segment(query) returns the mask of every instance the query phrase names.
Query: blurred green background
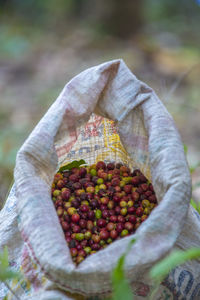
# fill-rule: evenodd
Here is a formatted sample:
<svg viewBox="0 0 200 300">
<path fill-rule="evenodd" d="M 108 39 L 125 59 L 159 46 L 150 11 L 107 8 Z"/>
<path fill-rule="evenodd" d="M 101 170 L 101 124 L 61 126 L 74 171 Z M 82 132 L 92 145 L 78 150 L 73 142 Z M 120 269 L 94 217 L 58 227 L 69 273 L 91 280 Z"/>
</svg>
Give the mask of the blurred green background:
<svg viewBox="0 0 200 300">
<path fill-rule="evenodd" d="M 200 145 L 200 29 L 200 0 L 188 0 L 88 0 L 0 0 L 0 146 L 0 203 L 3 203 L 12 180 L 16 154 L 17 150 L 46 111 L 56 98 L 63 87 L 72 77 L 86 68 L 116 58 L 122 58 L 137 77 L 153 87 L 174 118 L 184 143 L 188 148 L 188 159 L 191 166 L 197 165 L 199 161 Z M 192 175 L 194 185 L 199 182 L 200 172 L 198 167 Z M 200 192 L 197 184 L 193 196 L 197 201 L 200 197 Z"/>
</svg>

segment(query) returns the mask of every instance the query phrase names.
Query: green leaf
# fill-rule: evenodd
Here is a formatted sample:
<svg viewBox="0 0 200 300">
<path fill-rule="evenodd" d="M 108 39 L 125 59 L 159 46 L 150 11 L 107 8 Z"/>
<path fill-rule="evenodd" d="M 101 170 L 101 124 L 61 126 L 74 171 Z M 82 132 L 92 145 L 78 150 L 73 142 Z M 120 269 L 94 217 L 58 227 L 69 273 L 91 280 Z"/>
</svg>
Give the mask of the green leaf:
<svg viewBox="0 0 200 300">
<path fill-rule="evenodd" d="M 3 252 L 4 253 L 0 253 L 0 269 L 4 269 L 9 267 L 8 252 L 8 248 L 9 247 L 5 246 Z"/>
<path fill-rule="evenodd" d="M 184 144 L 184 150 L 186 156 L 188 152 L 188 147 Z"/>
<path fill-rule="evenodd" d="M 5 246 L 3 252 L 4 253 L 0 253 L 0 281 L 6 281 L 8 279 L 19 277 L 20 277 L 20 274 L 9 269 L 8 251 L 8 250 L 7 246 Z"/>
<path fill-rule="evenodd" d="M 133 295 L 130 287 L 125 277 L 124 270 L 123 270 L 125 258 L 125 255 L 124 255 L 119 258 L 116 268 L 113 271 L 112 277 L 113 289 L 113 295 L 112 299 L 115 300 L 120 300 L 122 299 L 131 300 L 133 299 Z"/>
<path fill-rule="evenodd" d="M 197 204 L 191 197 L 191 199 L 190 203 L 193 207 L 194 208 L 197 210 Z"/>
<path fill-rule="evenodd" d="M 73 168 L 78 168 L 82 165 L 84 164 L 85 166 L 86 162 L 82 159 L 78 161 L 76 160 L 68 164 L 61 167 L 58 172 L 62 172 L 66 170 L 71 170 Z"/>
<path fill-rule="evenodd" d="M 124 266 L 126 256 L 129 252 L 131 248 L 131 246 L 135 243 L 136 239 L 132 239 L 128 245 L 128 246 L 125 253 L 120 257 L 117 264 L 112 273 L 112 283 L 113 289 L 112 300 L 119 300 L 124 299 L 129 300 L 133 300 L 133 294 L 128 282 L 126 278 L 125 279 Z"/>
<path fill-rule="evenodd" d="M 5 281 L 9 279 L 16 278 L 20 278 L 20 274 L 17 272 L 12 271 L 8 269 L 0 269 L 0 281 L 4 282 Z"/>
<path fill-rule="evenodd" d="M 190 202 L 190 203 L 196 211 L 200 214 L 200 203 L 197 204 L 192 198 Z"/>
<path fill-rule="evenodd" d="M 196 171 L 196 169 L 200 166 L 200 162 L 199 161 L 196 165 L 192 166 L 190 166 L 189 170 L 190 168 L 190 172 L 191 174 Z"/>
<path fill-rule="evenodd" d="M 196 259 L 200 257 L 200 248 L 192 248 L 186 251 L 177 250 L 173 252 L 168 256 L 160 262 L 158 263 L 151 269 L 150 274 L 151 278 L 155 280 L 156 281 L 161 281 L 166 277 L 169 272 L 177 266 L 184 263 L 189 260 L 194 259 Z"/>
</svg>

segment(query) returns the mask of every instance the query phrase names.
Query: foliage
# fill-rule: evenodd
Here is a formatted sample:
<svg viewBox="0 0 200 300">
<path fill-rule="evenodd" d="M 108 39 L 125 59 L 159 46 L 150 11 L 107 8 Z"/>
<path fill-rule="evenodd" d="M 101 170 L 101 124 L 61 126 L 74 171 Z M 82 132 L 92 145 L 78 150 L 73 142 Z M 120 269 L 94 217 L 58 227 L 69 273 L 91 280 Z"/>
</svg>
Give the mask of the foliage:
<svg viewBox="0 0 200 300">
<path fill-rule="evenodd" d="M 15 272 L 11 270 L 10 270 L 9 266 L 8 255 L 8 251 L 7 246 L 5 246 L 3 252 L 4 253 L 0 253 L 0 281 L 5 282 L 6 280 L 19 277 L 19 273 Z"/>
<path fill-rule="evenodd" d="M 15 278 L 20 278 L 21 276 L 22 275 L 18 272 L 15 272 L 10 269 L 9 266 L 8 254 L 8 250 L 7 246 L 5 246 L 3 251 L 4 252 L 0 253 L 0 281 L 2 281 L 15 297 L 18 300 L 20 300 L 11 288 L 7 282 L 7 280 Z M 4 300 L 6 300 L 8 299 L 7 295 L 5 298 L 4 296 Z"/>
<path fill-rule="evenodd" d="M 175 250 L 170 254 L 151 268 L 150 273 L 150 277 L 154 280 L 155 284 L 154 288 L 151 294 L 150 299 L 154 299 L 154 296 L 161 281 L 176 267 L 184 263 L 189 260 L 196 259 L 200 258 L 200 248 L 191 248 L 185 251 Z M 128 246 L 126 252 L 120 257 L 116 266 L 113 271 L 112 276 L 112 280 L 113 292 L 111 300 L 119 300 L 123 299 L 126 300 L 130 300 L 134 299 L 134 297 L 130 287 L 126 278 L 125 277 L 124 269 L 124 265 L 126 257 L 129 252 L 132 244 L 137 240 L 133 239 Z"/>
<path fill-rule="evenodd" d="M 200 203 L 196 203 L 192 198 L 190 202 L 190 203 L 196 211 L 200 214 Z"/>
<path fill-rule="evenodd" d="M 82 159 L 78 161 L 76 160 L 75 160 L 68 164 L 61 167 L 60 168 L 58 172 L 62 172 L 66 170 L 71 170 L 73 168 L 78 168 L 82 165 L 85 165 L 86 164 L 85 160 Z"/>
<path fill-rule="evenodd" d="M 113 291 L 112 300 L 120 300 L 122 299 L 131 300 L 133 299 L 133 295 L 130 287 L 126 278 L 125 277 L 124 269 L 124 265 L 126 257 L 130 250 L 132 245 L 135 243 L 136 239 L 132 239 L 129 244 L 125 253 L 120 257 L 116 266 L 113 271 L 112 275 L 112 279 Z"/>
<path fill-rule="evenodd" d="M 189 260 L 196 259 L 200 258 L 200 248 L 191 248 L 185 251 L 177 250 L 174 251 L 160 262 L 158 263 L 151 269 L 150 274 L 151 278 L 155 280 L 156 281 L 161 281 L 166 277 L 169 272 L 177 266 L 182 264 Z"/>
</svg>

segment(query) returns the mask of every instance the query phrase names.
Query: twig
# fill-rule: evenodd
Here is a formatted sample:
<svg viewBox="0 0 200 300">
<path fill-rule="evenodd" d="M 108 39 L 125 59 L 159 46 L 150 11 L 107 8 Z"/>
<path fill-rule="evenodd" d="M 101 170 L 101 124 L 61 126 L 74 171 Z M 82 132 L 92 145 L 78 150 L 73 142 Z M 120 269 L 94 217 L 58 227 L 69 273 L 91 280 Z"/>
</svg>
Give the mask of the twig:
<svg viewBox="0 0 200 300">
<path fill-rule="evenodd" d="M 180 75 L 175 82 L 171 87 L 168 93 L 165 97 L 164 101 L 169 101 L 169 100 L 176 90 L 183 80 L 183 79 L 187 77 L 190 72 L 191 74 L 191 71 L 198 66 L 200 66 L 200 62 L 198 63 L 197 63 L 192 66 L 187 70 Z"/>
</svg>

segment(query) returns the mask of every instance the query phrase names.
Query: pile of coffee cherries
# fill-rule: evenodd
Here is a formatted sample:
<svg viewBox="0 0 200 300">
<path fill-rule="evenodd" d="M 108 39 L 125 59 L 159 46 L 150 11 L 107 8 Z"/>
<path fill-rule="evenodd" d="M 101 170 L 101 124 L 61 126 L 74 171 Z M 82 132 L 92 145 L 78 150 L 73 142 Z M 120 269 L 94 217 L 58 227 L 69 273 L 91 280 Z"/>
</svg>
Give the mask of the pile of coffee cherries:
<svg viewBox="0 0 200 300">
<path fill-rule="evenodd" d="M 152 185 L 142 173 L 137 169 L 131 172 L 130 168 L 120 163 L 106 163 L 99 161 L 98 163 L 87 167 L 72 168 L 71 170 L 66 170 L 55 174 L 54 181 L 52 185 L 52 198 L 71 253 L 72 258 L 75 264 L 79 264 L 88 256 L 104 248 L 114 241 L 134 233 L 141 223 L 145 221 L 152 210 L 157 204 L 156 196 Z"/>
</svg>

